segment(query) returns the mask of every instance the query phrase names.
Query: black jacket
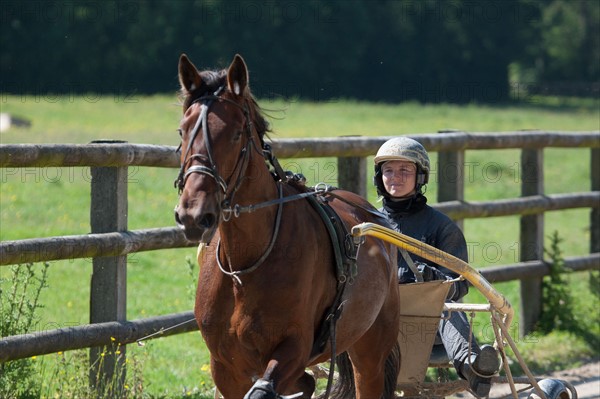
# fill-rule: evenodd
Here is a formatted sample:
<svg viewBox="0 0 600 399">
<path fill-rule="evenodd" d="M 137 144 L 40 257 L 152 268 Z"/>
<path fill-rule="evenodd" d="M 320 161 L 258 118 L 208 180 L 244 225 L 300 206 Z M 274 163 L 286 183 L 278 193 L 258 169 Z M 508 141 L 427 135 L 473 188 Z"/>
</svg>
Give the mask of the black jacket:
<svg viewBox="0 0 600 399">
<path fill-rule="evenodd" d="M 398 201 L 393 201 L 384 197 L 384 206 L 380 211 L 386 215 L 390 223 L 395 230 L 448 253 L 468 263 L 468 253 L 465 239 L 461 230 L 449 217 L 426 204 L 427 200 L 425 196 L 419 194 L 409 199 Z M 400 283 L 408 283 L 416 281 L 414 274 L 399 253 L 398 258 L 398 275 Z M 413 254 L 409 254 L 415 263 L 422 263 L 432 266 L 449 278 L 457 278 L 457 274 L 446 268 Z M 468 293 L 468 282 L 463 280 L 454 284 L 454 288 L 450 293 L 448 299 L 456 301 Z"/>
</svg>

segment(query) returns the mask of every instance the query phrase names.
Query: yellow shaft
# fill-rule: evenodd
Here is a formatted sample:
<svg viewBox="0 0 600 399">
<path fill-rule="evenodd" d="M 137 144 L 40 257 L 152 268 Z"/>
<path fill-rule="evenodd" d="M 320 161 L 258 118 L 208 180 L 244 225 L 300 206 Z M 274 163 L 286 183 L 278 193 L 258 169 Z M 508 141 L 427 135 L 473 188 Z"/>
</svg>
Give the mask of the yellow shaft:
<svg viewBox="0 0 600 399">
<path fill-rule="evenodd" d="M 514 311 L 508 300 L 491 285 L 476 269 L 472 268 L 469 264 L 454 256 L 422 242 L 418 240 L 377 224 L 373 223 L 362 223 L 352 227 L 352 235 L 358 237 L 367 235 L 381 239 L 437 264 L 445 267 L 461 275 L 482 293 L 493 307 L 505 316 L 504 321 L 505 326 L 509 328 L 512 321 Z"/>
</svg>

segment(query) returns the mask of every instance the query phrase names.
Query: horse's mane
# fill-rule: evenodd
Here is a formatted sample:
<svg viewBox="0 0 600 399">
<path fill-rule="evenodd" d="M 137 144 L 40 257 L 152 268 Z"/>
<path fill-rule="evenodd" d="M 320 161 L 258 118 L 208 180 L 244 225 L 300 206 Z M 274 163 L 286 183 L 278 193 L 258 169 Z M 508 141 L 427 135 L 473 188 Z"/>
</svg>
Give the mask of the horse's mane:
<svg viewBox="0 0 600 399">
<path fill-rule="evenodd" d="M 191 106 L 193 102 L 204 95 L 213 94 L 221 87 L 227 87 L 227 69 L 215 71 L 209 70 L 200 72 L 202 85 L 190 92 L 182 90 L 179 94 L 183 101 L 184 111 Z M 264 136 L 271 131 L 270 125 L 258 103 L 248 88 L 244 95 L 248 101 L 250 108 L 250 113 L 253 119 L 252 121 L 257 130 L 261 143 L 264 144 Z"/>
</svg>

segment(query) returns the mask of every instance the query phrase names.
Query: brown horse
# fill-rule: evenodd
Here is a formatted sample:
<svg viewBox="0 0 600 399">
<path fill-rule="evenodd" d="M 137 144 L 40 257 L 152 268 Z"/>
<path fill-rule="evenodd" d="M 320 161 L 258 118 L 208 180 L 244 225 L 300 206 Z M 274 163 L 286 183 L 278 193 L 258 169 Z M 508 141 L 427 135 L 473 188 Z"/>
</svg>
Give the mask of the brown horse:
<svg viewBox="0 0 600 399">
<path fill-rule="evenodd" d="M 260 399 L 290 397 L 310 398 L 315 388 L 315 380 L 304 370 L 309 366 L 328 361 L 332 347 L 336 348 L 340 373 L 333 394 L 341 398 L 392 398 L 399 366 L 396 338 L 399 326 L 399 303 L 395 261 L 396 251 L 382 241 L 369 238 L 360 245 L 356 259 L 357 272 L 353 281 L 349 281 L 338 301 L 342 316 L 328 333 L 335 333 L 335 340 L 325 341 L 321 350 L 315 350 L 315 342 L 338 295 L 341 278 L 335 271 L 336 260 L 329 232 L 323 219 L 307 199 L 312 192 L 301 184 L 270 171 L 265 159 L 272 159 L 264 140 L 268 125 L 248 88 L 248 72 L 244 60 L 237 54 L 227 70 L 199 72 L 185 54 L 179 59 L 179 75 L 183 97 L 183 116 L 180 127 L 181 141 L 181 171 L 176 183 L 180 191 L 180 200 L 175 212 L 176 220 L 189 240 L 211 245 L 202 257 L 195 307 L 195 317 L 211 355 L 211 372 L 215 383 L 225 399 Z M 352 193 L 336 189 L 335 195 L 322 194 L 348 227 L 367 221 L 383 223 L 368 201 Z"/>
</svg>

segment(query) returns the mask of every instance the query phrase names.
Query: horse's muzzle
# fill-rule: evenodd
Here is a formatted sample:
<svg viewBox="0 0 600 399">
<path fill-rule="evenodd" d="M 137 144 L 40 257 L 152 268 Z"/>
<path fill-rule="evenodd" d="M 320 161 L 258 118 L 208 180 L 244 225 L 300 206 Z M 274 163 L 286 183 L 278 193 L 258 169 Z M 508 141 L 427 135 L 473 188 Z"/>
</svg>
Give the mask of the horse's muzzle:
<svg viewBox="0 0 600 399">
<path fill-rule="evenodd" d="M 187 240 L 193 242 L 198 242 L 209 243 L 214 235 L 218 226 L 218 215 L 212 212 L 192 212 L 188 209 L 183 209 L 178 206 L 175 209 L 175 220 L 178 226 L 182 229 Z"/>
</svg>

